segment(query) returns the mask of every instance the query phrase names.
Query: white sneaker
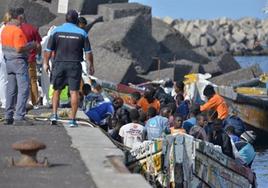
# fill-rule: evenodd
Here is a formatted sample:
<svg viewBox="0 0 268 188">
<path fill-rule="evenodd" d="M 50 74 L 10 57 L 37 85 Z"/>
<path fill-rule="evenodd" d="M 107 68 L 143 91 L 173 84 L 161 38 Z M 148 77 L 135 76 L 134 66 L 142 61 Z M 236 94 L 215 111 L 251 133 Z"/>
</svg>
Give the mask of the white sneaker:
<svg viewBox="0 0 268 188">
<path fill-rule="evenodd" d="M 39 105 L 35 105 L 34 104 L 33 109 L 39 109 Z"/>
</svg>

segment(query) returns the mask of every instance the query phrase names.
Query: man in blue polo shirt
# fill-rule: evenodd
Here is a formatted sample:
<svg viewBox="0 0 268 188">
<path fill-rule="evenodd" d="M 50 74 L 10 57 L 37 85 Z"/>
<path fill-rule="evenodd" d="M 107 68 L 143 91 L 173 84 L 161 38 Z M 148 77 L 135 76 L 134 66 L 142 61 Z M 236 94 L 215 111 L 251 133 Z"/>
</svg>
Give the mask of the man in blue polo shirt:
<svg viewBox="0 0 268 188">
<path fill-rule="evenodd" d="M 94 73 L 93 55 L 87 33 L 76 25 L 78 21 L 78 13 L 74 10 L 69 10 L 66 15 L 66 23 L 54 29 L 51 34 L 47 46 L 44 62 L 44 69 L 47 73 L 50 70 L 49 61 L 52 55 L 52 52 L 54 52 L 53 66 L 51 74 L 52 74 L 52 82 L 54 91 L 53 96 L 52 102 L 53 108 L 53 113 L 50 119 L 52 124 L 56 124 L 58 119 L 57 115 L 57 111 L 59 99 L 60 91 L 67 85 L 69 86 L 71 98 L 71 105 L 72 109 L 71 114 L 71 119 L 69 123 L 69 127 L 76 127 L 77 125 L 75 117 L 78 108 L 79 100 L 79 89 L 81 80 L 82 68 L 81 63 L 83 60 L 83 49 L 86 54 L 86 59 L 89 64 L 89 72 L 92 76 Z"/>
</svg>

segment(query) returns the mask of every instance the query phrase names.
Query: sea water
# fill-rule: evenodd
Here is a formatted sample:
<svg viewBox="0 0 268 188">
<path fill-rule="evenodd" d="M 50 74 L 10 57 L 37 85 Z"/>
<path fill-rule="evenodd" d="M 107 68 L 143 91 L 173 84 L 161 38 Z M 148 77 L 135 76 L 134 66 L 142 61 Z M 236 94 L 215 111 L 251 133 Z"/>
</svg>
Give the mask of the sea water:
<svg viewBox="0 0 268 188">
<path fill-rule="evenodd" d="M 236 56 L 235 59 L 239 62 L 242 67 L 248 67 L 255 64 L 259 64 L 262 70 L 266 73 L 268 73 L 268 56 Z"/>
<path fill-rule="evenodd" d="M 268 160 L 267 162 L 268 156 L 268 151 L 267 146 L 262 146 L 262 147 L 257 149 L 257 154 L 252 165 L 252 168 L 256 174 L 257 178 L 257 180 L 258 188 L 267 188 L 268 186 Z"/>
<path fill-rule="evenodd" d="M 267 141 L 267 145 L 261 146 L 261 147 L 257 149 L 257 154 L 255 159 L 252 165 L 252 168 L 255 172 L 257 176 L 257 178 L 258 188 L 267 188 L 268 186 L 268 143 Z M 248 67 L 254 64 L 259 64 L 262 70 L 266 73 L 268 73 L 268 56 L 238 56 L 234 58 L 239 62 L 239 64 L 243 67 Z"/>
</svg>

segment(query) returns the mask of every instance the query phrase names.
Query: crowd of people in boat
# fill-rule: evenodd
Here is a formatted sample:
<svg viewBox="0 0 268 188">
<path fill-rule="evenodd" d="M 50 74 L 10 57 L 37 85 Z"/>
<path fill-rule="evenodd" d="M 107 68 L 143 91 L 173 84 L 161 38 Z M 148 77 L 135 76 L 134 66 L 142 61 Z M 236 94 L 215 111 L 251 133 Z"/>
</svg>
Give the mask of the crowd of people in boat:
<svg viewBox="0 0 268 188">
<path fill-rule="evenodd" d="M 119 96 L 109 100 L 109 96 L 101 88 L 99 84 L 93 81 L 93 84 L 85 84 L 83 88 L 84 99 L 83 104 L 83 110 L 90 120 L 108 132 L 112 138 L 122 143 L 129 148 L 137 148 L 139 144 L 145 140 L 151 140 L 160 139 L 169 134 L 175 135 L 178 134 L 188 134 L 198 139 L 212 143 L 222 152 L 226 155 L 234 159 L 241 164 L 250 167 L 256 155 L 253 144 L 256 139 L 256 134 L 252 131 L 247 130 L 242 120 L 238 117 L 235 109 L 230 112 L 225 101 L 220 95 L 216 93 L 212 85 L 207 85 L 204 89 L 203 93 L 208 100 L 201 105 L 187 99 L 185 95 L 183 82 L 174 82 L 172 93 L 166 93 L 167 89 L 160 84 L 149 84 L 141 91 L 135 91 L 130 94 L 130 98 L 125 99 Z"/>
</svg>

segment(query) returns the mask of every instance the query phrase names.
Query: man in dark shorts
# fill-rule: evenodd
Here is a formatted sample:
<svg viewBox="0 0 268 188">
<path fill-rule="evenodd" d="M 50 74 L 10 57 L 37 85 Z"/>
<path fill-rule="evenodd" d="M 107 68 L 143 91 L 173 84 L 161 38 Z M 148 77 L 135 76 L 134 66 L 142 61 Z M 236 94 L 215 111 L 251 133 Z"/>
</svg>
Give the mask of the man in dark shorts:
<svg viewBox="0 0 268 188">
<path fill-rule="evenodd" d="M 44 62 L 44 69 L 47 73 L 50 70 L 49 61 L 52 55 L 53 50 L 55 54 L 53 63 L 52 76 L 52 82 L 54 91 L 52 101 L 53 109 L 53 113 L 50 119 L 52 124 L 56 124 L 58 118 L 57 111 L 59 100 L 60 91 L 67 85 L 69 86 L 71 98 L 71 105 L 72 109 L 70 117 L 69 126 L 72 127 L 76 127 L 77 123 L 75 118 L 78 107 L 79 101 L 79 90 L 81 79 L 82 68 L 81 63 L 83 60 L 83 49 L 86 54 L 86 59 L 89 64 L 89 73 L 93 76 L 94 72 L 93 56 L 87 33 L 76 25 L 78 21 L 78 13 L 74 10 L 69 10 L 66 15 L 66 23 L 54 29 L 51 34 L 47 46 Z"/>
</svg>

